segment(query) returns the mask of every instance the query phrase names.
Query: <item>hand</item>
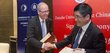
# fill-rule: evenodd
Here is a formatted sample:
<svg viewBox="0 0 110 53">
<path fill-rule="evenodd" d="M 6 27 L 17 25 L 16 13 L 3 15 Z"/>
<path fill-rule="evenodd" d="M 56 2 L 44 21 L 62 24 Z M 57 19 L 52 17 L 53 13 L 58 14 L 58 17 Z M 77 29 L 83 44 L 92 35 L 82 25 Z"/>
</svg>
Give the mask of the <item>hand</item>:
<svg viewBox="0 0 110 53">
<path fill-rule="evenodd" d="M 53 44 L 52 44 L 48 42 L 44 44 L 44 48 L 45 50 L 49 50 L 53 48 L 54 48 Z"/>
<path fill-rule="evenodd" d="M 55 38 L 53 42 L 53 43 L 57 43 L 57 38 Z"/>
<path fill-rule="evenodd" d="M 86 53 L 85 49 L 83 48 L 76 48 L 72 50 L 76 53 Z"/>
<path fill-rule="evenodd" d="M 85 51 L 85 49 L 83 48 L 76 48 L 72 50 L 76 51 Z"/>
<path fill-rule="evenodd" d="M 75 48 L 75 50 L 80 50 L 81 52 L 82 48 Z"/>
</svg>

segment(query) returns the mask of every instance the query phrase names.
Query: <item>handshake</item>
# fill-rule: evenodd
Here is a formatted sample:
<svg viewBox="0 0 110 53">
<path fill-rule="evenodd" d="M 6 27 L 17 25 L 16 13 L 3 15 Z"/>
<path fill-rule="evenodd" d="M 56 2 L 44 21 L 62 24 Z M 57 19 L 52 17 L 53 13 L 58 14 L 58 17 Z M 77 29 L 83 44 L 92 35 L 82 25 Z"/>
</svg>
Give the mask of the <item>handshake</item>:
<svg viewBox="0 0 110 53">
<path fill-rule="evenodd" d="M 47 50 L 47 51 L 57 47 L 55 46 L 56 45 L 49 42 L 45 42 L 47 43 L 43 43 L 43 50 Z"/>
<path fill-rule="evenodd" d="M 42 40 L 39 41 L 43 43 L 42 46 L 42 50 L 43 50 L 47 51 L 51 49 L 56 48 L 56 45 L 53 43 L 57 43 L 57 39 L 53 34 L 52 36 L 49 32 Z M 50 44 L 50 42 L 51 42 L 51 43 Z"/>
</svg>

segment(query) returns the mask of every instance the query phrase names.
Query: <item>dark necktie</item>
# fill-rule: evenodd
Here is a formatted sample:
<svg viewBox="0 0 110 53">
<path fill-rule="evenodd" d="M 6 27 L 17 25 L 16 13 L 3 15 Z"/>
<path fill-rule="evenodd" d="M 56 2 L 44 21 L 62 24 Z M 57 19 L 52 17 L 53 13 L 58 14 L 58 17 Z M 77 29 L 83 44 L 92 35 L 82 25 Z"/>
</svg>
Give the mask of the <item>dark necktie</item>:
<svg viewBox="0 0 110 53">
<path fill-rule="evenodd" d="M 73 48 L 77 48 L 78 47 L 78 43 L 82 30 L 82 28 L 80 28 L 77 34 L 77 36 L 73 45 Z"/>
</svg>

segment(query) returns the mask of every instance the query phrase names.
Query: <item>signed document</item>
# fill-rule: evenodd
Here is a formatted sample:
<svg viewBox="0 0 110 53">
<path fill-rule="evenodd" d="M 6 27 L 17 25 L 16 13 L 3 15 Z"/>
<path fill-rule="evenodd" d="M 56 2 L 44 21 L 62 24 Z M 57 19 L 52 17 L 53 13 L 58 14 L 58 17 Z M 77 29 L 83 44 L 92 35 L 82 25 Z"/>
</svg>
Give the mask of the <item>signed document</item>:
<svg viewBox="0 0 110 53">
<path fill-rule="evenodd" d="M 67 47 L 63 48 L 59 53 L 86 53 L 86 51 L 82 50 L 77 50 Z"/>
</svg>

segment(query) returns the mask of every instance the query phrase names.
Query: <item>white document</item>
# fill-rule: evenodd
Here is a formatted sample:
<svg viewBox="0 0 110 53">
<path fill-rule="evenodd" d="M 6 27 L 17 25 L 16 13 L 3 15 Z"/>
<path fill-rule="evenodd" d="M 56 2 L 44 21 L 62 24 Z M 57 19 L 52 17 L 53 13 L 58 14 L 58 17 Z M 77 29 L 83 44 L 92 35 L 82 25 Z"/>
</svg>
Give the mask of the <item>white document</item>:
<svg viewBox="0 0 110 53">
<path fill-rule="evenodd" d="M 71 48 L 67 47 L 63 48 L 59 53 L 86 53 L 83 49 L 81 50 L 75 50 Z"/>
<path fill-rule="evenodd" d="M 73 49 L 68 47 L 66 47 L 62 49 L 59 53 L 73 53 Z"/>
</svg>

